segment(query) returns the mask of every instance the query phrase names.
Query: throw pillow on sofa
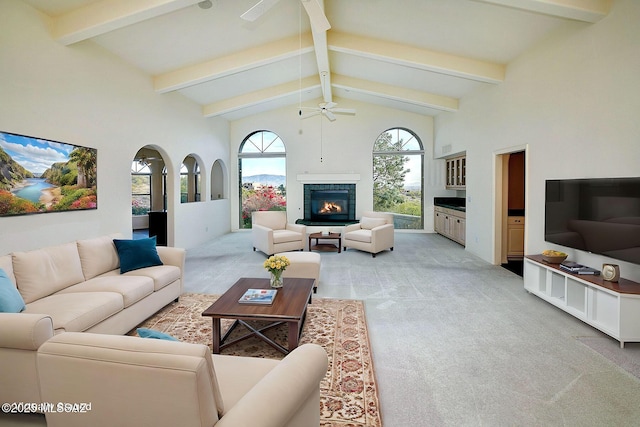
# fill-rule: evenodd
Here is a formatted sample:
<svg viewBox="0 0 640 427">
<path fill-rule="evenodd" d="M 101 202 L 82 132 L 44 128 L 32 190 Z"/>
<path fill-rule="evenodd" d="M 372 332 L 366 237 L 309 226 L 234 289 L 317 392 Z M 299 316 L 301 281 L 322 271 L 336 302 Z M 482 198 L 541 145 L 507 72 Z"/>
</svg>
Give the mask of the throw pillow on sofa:
<svg viewBox="0 0 640 427">
<path fill-rule="evenodd" d="M 140 337 L 145 338 L 149 338 L 166 340 L 173 341 L 180 341 L 172 336 L 161 332 L 156 330 L 145 328 L 137 328 L 137 332 Z"/>
<path fill-rule="evenodd" d="M 25 303 L 21 295 L 7 274 L 3 269 L 0 269 L 0 312 L 7 313 L 19 313 L 25 309 Z"/>
<path fill-rule="evenodd" d="M 363 229 L 371 230 L 372 229 L 382 225 L 385 225 L 386 223 L 385 219 L 381 218 L 362 217 L 360 221 L 360 227 Z"/>
<path fill-rule="evenodd" d="M 123 273 L 142 268 L 163 265 L 156 248 L 156 237 L 142 239 L 128 240 L 114 239 L 113 241 L 116 247 L 120 263 L 120 272 Z"/>
</svg>

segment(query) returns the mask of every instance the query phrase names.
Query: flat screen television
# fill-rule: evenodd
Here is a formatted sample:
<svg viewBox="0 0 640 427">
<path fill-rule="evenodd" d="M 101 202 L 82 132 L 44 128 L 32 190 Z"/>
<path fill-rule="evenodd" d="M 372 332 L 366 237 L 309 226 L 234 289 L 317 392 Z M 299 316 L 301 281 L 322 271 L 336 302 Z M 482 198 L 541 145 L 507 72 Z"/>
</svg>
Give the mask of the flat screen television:
<svg viewBox="0 0 640 427">
<path fill-rule="evenodd" d="M 551 180 L 546 180 L 545 207 L 545 241 L 640 265 L 640 177 L 632 178 L 606 178 Z"/>
</svg>

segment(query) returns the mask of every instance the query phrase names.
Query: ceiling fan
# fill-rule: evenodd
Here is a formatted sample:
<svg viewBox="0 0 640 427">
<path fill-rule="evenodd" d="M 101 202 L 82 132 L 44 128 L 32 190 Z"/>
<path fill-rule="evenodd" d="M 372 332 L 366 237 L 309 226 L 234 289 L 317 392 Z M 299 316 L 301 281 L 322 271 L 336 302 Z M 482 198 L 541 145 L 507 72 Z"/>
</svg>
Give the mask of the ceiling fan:
<svg viewBox="0 0 640 427">
<path fill-rule="evenodd" d="M 327 102 L 325 103 L 320 103 L 318 107 L 299 107 L 299 116 L 304 119 L 318 115 L 324 115 L 328 120 L 333 121 L 337 120 L 335 114 L 353 115 L 357 114 L 355 109 L 336 108 L 338 104 L 334 102 Z M 303 114 L 303 110 L 311 110 L 312 112 L 307 114 Z"/>
<path fill-rule="evenodd" d="M 323 32 L 329 30 L 331 26 L 325 15 L 319 0 L 300 0 L 308 14 L 313 31 L 318 32 Z M 253 22 L 259 18 L 269 10 L 273 6 L 281 0 L 261 0 L 240 16 L 242 19 Z"/>
</svg>

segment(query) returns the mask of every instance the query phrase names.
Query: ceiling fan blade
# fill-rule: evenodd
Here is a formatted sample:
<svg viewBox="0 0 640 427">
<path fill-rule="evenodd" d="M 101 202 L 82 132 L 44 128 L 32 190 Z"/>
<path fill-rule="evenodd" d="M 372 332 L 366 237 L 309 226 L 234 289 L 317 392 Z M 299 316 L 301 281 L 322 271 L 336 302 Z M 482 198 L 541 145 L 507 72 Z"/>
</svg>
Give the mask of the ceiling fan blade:
<svg viewBox="0 0 640 427">
<path fill-rule="evenodd" d="M 320 108 L 321 108 L 331 109 L 338 105 L 334 102 L 326 102 L 328 103 L 323 103 L 319 104 Z"/>
<path fill-rule="evenodd" d="M 301 109 L 299 112 L 299 115 L 301 119 L 305 119 L 316 116 L 322 113 L 320 112 L 322 111 L 317 110 L 313 112 L 309 113 L 302 113 Z"/>
<path fill-rule="evenodd" d="M 322 109 L 322 113 L 331 121 L 335 121 L 336 119 L 335 115 L 332 112 L 332 111 L 326 109 Z"/>
<path fill-rule="evenodd" d="M 323 9 L 318 1 L 319 0 L 301 0 L 302 3 L 309 17 L 311 26 L 314 32 L 324 32 L 330 29 L 331 26 L 324 13 Z"/>
<path fill-rule="evenodd" d="M 279 0 L 261 0 L 240 16 L 242 19 L 253 22 L 260 17 L 269 10 L 272 6 L 276 4 Z"/>
<path fill-rule="evenodd" d="M 331 111 L 334 113 L 338 114 L 355 115 L 357 110 L 353 109 L 335 108 L 334 107 Z"/>
</svg>

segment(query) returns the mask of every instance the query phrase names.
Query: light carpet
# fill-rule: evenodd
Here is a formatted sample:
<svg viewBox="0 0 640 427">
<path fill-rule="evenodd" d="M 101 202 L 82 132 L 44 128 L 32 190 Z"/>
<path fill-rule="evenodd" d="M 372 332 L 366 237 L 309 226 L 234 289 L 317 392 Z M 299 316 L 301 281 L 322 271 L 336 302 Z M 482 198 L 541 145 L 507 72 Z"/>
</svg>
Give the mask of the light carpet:
<svg viewBox="0 0 640 427">
<path fill-rule="evenodd" d="M 327 373 L 321 383 L 321 427 L 377 427 L 382 425 L 376 384 L 363 302 L 358 300 L 330 299 L 314 298 L 307 310 L 307 316 L 299 344 L 312 343 L 320 345 L 327 351 L 329 362 Z M 165 332 L 184 342 L 205 344 L 212 348 L 212 323 L 210 317 L 204 317 L 200 314 L 217 299 L 217 295 L 186 293 L 181 296 L 179 302 L 167 306 L 139 326 Z M 259 339 L 252 337 L 223 350 L 221 354 L 282 359 L 284 355 Z M 287 347 L 287 326 L 272 328 L 266 335 Z M 231 324 L 232 320 L 222 320 L 223 333 Z M 239 327 L 232 333 L 245 334 L 243 328 Z M 134 329 L 129 335 L 137 335 Z"/>
<path fill-rule="evenodd" d="M 631 374 L 640 379 L 640 346 L 636 343 L 627 343 L 623 351 L 620 351 L 619 342 L 607 336 L 580 336 L 575 338 L 583 344 L 612 362 L 619 367 Z"/>
</svg>

